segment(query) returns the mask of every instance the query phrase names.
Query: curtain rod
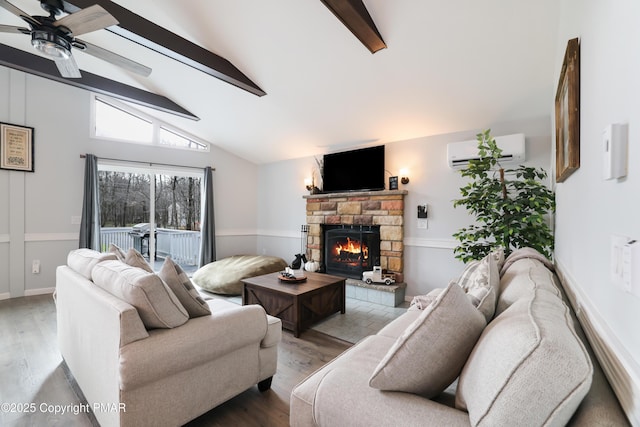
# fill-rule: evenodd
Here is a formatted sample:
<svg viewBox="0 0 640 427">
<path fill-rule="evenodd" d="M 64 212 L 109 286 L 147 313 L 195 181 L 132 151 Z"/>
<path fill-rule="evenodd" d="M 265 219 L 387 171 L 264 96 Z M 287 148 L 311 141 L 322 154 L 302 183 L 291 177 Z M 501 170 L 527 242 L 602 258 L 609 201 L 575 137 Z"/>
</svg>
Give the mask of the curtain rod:
<svg viewBox="0 0 640 427">
<path fill-rule="evenodd" d="M 105 160 L 121 162 L 132 163 L 143 165 L 156 166 L 162 166 L 175 167 L 193 169 L 199 169 L 195 166 L 187 166 L 171 164 L 163 163 L 149 162 L 145 162 L 129 160 L 102 157 L 98 157 L 98 160 Z M 80 158 L 86 158 L 86 154 L 80 154 Z M 211 168 L 213 172 L 217 169 Z"/>
</svg>

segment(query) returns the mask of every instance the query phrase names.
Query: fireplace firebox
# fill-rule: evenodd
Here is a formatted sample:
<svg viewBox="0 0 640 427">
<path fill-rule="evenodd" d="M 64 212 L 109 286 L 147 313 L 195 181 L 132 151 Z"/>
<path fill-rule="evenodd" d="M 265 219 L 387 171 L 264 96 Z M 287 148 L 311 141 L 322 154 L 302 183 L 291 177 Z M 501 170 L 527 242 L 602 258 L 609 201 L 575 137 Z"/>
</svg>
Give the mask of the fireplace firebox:
<svg viewBox="0 0 640 427">
<path fill-rule="evenodd" d="M 372 270 L 373 266 L 380 265 L 380 231 L 379 226 L 324 225 L 324 256 L 326 272 L 330 274 L 340 275 L 361 280 L 363 271 Z"/>
</svg>

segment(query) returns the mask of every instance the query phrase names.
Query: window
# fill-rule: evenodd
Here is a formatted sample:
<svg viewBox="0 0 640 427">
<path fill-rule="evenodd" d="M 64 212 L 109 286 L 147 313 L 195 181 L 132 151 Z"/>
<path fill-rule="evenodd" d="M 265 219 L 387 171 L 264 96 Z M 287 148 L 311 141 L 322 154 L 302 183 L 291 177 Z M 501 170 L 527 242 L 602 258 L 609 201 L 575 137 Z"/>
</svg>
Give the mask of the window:
<svg viewBox="0 0 640 427">
<path fill-rule="evenodd" d="M 143 143 L 151 143 L 153 138 L 153 123 L 122 109 L 116 107 L 97 98 L 95 100 L 95 136 L 104 138 Z"/>
<path fill-rule="evenodd" d="M 92 136 L 99 139 L 115 140 L 125 142 L 148 144 L 180 149 L 184 149 L 208 152 L 210 148 L 209 143 L 187 133 L 118 101 L 104 98 L 105 97 L 93 96 L 93 117 Z"/>
<path fill-rule="evenodd" d="M 200 231 L 202 172 L 194 170 L 170 170 L 151 167 L 140 168 L 102 162 L 99 166 L 99 182 L 102 250 L 107 251 L 111 243 L 115 244 L 125 251 L 132 247 L 143 254 L 157 271 L 165 257 L 169 256 L 187 272 L 193 272 L 197 268 L 201 236 Z"/>
<path fill-rule="evenodd" d="M 195 141 L 194 140 L 181 135 L 166 128 L 161 126 L 159 133 L 159 144 L 171 146 L 176 147 L 192 149 L 199 150 L 208 150 L 208 145 L 206 144 Z"/>
</svg>

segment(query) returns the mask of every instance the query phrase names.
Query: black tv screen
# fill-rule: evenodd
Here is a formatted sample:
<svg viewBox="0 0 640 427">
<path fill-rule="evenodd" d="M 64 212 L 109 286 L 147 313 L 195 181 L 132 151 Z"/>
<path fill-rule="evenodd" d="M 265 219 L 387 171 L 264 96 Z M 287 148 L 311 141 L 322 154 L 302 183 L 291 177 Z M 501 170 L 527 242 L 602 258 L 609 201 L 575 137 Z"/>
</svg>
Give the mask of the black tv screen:
<svg viewBox="0 0 640 427">
<path fill-rule="evenodd" d="M 324 155 L 323 172 L 323 192 L 338 192 L 383 190 L 385 187 L 385 154 L 384 145 L 367 148 Z"/>
</svg>

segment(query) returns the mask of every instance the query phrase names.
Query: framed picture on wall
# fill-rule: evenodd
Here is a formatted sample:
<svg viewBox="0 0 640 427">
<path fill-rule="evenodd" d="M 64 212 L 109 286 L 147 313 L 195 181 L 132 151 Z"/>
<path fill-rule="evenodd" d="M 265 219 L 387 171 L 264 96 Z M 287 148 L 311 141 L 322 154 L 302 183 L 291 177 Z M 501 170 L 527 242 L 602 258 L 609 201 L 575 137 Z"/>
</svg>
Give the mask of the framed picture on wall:
<svg viewBox="0 0 640 427">
<path fill-rule="evenodd" d="M 0 169 L 4 169 L 29 172 L 34 172 L 34 160 L 33 156 L 34 146 L 34 128 L 4 123 L 0 123 Z"/>
<path fill-rule="evenodd" d="M 579 39 L 575 38 L 568 41 L 555 99 L 556 157 L 556 182 L 562 182 L 580 167 L 580 101 L 579 97 L 580 85 L 580 76 L 579 67 L 580 63 L 579 50 Z"/>
</svg>

